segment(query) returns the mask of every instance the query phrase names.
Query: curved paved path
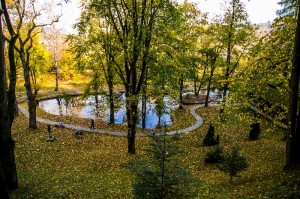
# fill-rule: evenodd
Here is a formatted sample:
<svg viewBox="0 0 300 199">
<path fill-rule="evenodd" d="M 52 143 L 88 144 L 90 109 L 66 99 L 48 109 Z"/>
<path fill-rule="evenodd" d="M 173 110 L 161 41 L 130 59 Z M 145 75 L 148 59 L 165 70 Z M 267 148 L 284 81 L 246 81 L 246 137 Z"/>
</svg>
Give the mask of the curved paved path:
<svg viewBox="0 0 300 199">
<path fill-rule="evenodd" d="M 128 133 L 112 131 L 100 129 L 92 129 L 65 123 L 60 122 L 56 122 L 44 119 L 37 117 L 37 122 L 52 125 L 62 125 L 66 128 L 68 128 L 76 130 L 82 130 L 88 132 L 92 132 L 117 136 L 121 136 L 126 137 Z M 196 109 L 205 105 L 201 104 L 200 105 L 196 105 L 192 107 L 191 106 L 190 112 L 195 119 L 196 121 L 193 125 L 186 128 L 172 131 L 166 132 L 167 135 L 172 135 L 176 134 L 189 133 L 194 130 L 202 126 L 203 122 L 203 119 L 196 113 Z M 29 113 L 24 107 L 20 106 L 18 106 L 20 111 L 28 118 L 29 117 Z M 151 135 L 154 133 L 152 132 L 148 134 L 146 133 L 137 133 L 136 136 L 144 136 Z M 163 133 L 161 133 L 155 133 L 155 135 L 159 135 Z"/>
</svg>

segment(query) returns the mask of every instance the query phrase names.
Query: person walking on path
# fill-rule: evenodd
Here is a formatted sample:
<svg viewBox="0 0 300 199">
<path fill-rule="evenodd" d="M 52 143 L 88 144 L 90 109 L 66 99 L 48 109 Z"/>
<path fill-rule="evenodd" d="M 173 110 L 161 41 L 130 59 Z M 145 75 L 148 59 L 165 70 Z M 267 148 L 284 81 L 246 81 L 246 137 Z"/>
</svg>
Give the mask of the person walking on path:
<svg viewBox="0 0 300 199">
<path fill-rule="evenodd" d="M 94 124 L 94 120 L 92 118 L 91 121 L 90 129 L 95 129 Z"/>
</svg>

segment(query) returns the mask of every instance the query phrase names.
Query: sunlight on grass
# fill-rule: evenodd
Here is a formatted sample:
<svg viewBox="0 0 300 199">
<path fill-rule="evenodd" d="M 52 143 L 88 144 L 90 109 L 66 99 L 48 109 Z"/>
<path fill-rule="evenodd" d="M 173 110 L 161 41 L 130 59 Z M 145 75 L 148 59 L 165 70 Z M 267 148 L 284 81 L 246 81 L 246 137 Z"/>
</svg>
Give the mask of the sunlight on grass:
<svg viewBox="0 0 300 199">
<path fill-rule="evenodd" d="M 91 80 L 91 76 L 86 74 L 86 72 L 81 72 L 83 73 L 76 73 L 72 79 L 68 80 L 59 80 L 58 85 L 59 91 L 72 90 L 82 91 L 84 90 L 84 86 Z M 40 92 L 46 91 L 50 91 L 54 90 L 56 83 L 55 78 L 55 74 L 48 73 L 44 75 L 41 75 L 37 80 L 37 85 L 40 90 Z M 16 90 L 18 92 L 25 92 L 24 81 L 22 76 L 19 76 L 18 81 L 17 79 Z"/>
<path fill-rule="evenodd" d="M 84 133 L 84 139 L 75 139 L 70 129 L 52 128 L 53 134 L 57 139 L 54 143 L 46 142 L 47 134 L 47 125 L 38 124 L 38 130 L 28 130 L 27 119 L 21 115 L 16 120 L 13 127 L 13 135 L 16 142 L 16 157 L 20 188 L 12 193 L 12 198 L 132 198 L 132 183 L 134 179 L 129 171 L 122 166 L 134 157 L 127 154 L 127 138 L 89 133 Z M 299 172 L 287 173 L 282 171 L 285 160 L 285 142 L 282 141 L 283 131 L 274 127 L 267 121 L 261 122 L 262 133 L 258 141 L 248 141 L 248 133 L 250 129 L 249 122 L 239 120 L 235 112 L 229 118 L 225 126 L 217 122 L 218 112 L 217 108 L 199 108 L 197 112 L 205 119 L 202 127 L 189 134 L 182 135 L 180 145 L 185 151 L 181 156 L 184 163 L 201 182 L 201 186 L 195 188 L 198 192 L 198 198 L 242 198 L 253 197 L 257 198 L 270 197 L 276 195 L 285 196 L 294 185 L 287 182 L 298 182 Z M 211 121 L 215 124 L 215 133 L 220 135 L 220 142 L 226 151 L 236 145 L 240 146 L 242 155 L 247 157 L 249 164 L 248 171 L 241 173 L 241 177 L 233 179 L 233 183 L 229 185 L 229 177 L 220 171 L 213 165 L 205 165 L 204 160 L 205 155 L 212 147 L 202 147 L 202 142 Z M 138 154 L 147 146 L 149 139 L 144 137 L 138 137 L 136 141 Z M 176 111 L 177 128 L 186 123 L 186 117 L 179 117 Z M 50 115 L 38 112 L 46 117 Z M 79 123 L 83 125 L 89 124 Z"/>
</svg>

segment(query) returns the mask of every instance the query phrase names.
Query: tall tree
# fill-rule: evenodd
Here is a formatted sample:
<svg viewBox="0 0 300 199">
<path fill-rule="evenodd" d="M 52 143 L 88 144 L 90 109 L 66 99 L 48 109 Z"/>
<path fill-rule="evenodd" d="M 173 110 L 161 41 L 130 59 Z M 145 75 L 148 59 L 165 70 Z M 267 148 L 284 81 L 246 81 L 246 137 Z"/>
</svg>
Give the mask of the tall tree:
<svg viewBox="0 0 300 199">
<path fill-rule="evenodd" d="M 30 70 L 30 75 L 33 88 L 35 91 L 39 89 L 40 89 L 41 85 L 40 80 L 39 82 L 38 77 L 42 74 L 44 74 L 49 71 L 48 70 L 51 64 L 51 56 L 50 52 L 46 49 L 46 45 L 42 42 L 41 44 L 40 41 L 41 41 L 39 37 L 35 37 L 37 38 L 33 40 L 33 46 L 30 51 L 31 56 L 30 57 L 30 61 L 31 65 Z"/>
<path fill-rule="evenodd" d="M 62 57 L 64 46 L 64 42 L 65 38 L 63 32 L 56 27 L 55 24 L 52 24 L 52 25 L 46 28 L 46 26 L 43 30 L 43 39 L 45 39 L 47 44 L 47 47 L 52 54 L 52 62 L 51 71 L 54 71 L 55 75 L 55 91 L 58 91 L 59 81 L 59 73 L 60 67 L 58 63 Z"/>
<path fill-rule="evenodd" d="M 172 11 L 171 21 L 162 21 L 159 23 L 161 27 L 157 33 L 160 36 L 156 45 L 154 54 L 156 62 L 158 68 L 155 67 L 149 71 L 152 84 L 153 83 L 161 89 L 163 94 L 167 88 L 169 94 L 175 93 L 179 99 L 179 108 L 183 108 L 183 91 L 185 84 L 185 82 L 195 78 L 198 72 L 198 67 L 197 63 L 198 59 L 197 52 L 197 41 L 201 32 L 201 27 L 206 24 L 206 16 L 200 12 L 195 4 L 185 1 L 181 4 L 178 4 Z M 170 23 L 167 26 L 166 23 Z"/>
<path fill-rule="evenodd" d="M 288 2 L 296 7 L 297 24 L 295 34 L 293 54 L 291 74 L 290 85 L 291 90 L 290 93 L 289 117 L 289 132 L 287 137 L 286 146 L 286 168 L 289 169 L 295 168 L 300 166 L 300 144 L 299 146 L 300 140 L 300 117 L 299 94 L 299 87 L 300 65 L 300 10 L 299 8 L 300 4 L 300 0 L 290 1 Z"/>
<path fill-rule="evenodd" d="M 295 23 L 291 18 L 277 18 L 269 28 L 261 27 L 256 32 L 268 30 L 266 33 L 261 35 L 258 41 L 247 55 L 248 59 L 243 61 L 243 67 L 238 72 L 237 78 L 232 86 L 235 92 L 233 97 L 236 102 L 241 100 L 245 103 L 248 103 L 254 105 L 266 114 L 273 117 L 274 121 L 279 125 L 283 122 L 287 124 L 287 116 L 289 100 L 288 97 L 290 95 L 289 82 L 293 45 L 292 38 L 294 37 Z M 264 101 L 268 103 L 261 103 Z"/>
<path fill-rule="evenodd" d="M 206 23 L 206 16 L 201 14 L 199 10 L 195 4 L 184 1 L 183 3 L 177 6 L 179 15 L 177 22 L 178 23 L 177 28 L 174 33 L 175 33 L 174 37 L 177 38 L 176 44 L 173 45 L 176 47 L 174 55 L 173 56 L 177 65 L 176 70 L 178 74 L 179 90 L 179 96 L 180 100 L 179 108 L 183 108 L 183 96 L 184 82 L 187 80 L 194 79 L 196 74 L 198 73 L 197 57 L 197 41 L 200 34 L 201 26 Z"/>
<path fill-rule="evenodd" d="M 38 89 L 34 90 L 32 87 L 31 76 L 30 72 L 31 70 L 31 66 L 30 59 L 35 37 L 40 34 L 43 26 L 44 27 L 59 21 L 58 20 L 60 16 L 49 17 L 47 21 L 41 21 L 41 17 L 47 15 L 47 8 L 38 8 L 37 1 L 28 1 L 22 0 L 20 1 L 13 1 L 11 7 L 13 13 L 15 18 L 14 21 L 14 27 L 17 37 L 18 42 L 15 46 L 15 49 L 18 53 L 20 57 L 21 63 L 23 70 L 26 93 L 28 101 L 29 115 L 29 128 L 35 129 L 37 128 L 36 121 L 36 97 Z"/>
<path fill-rule="evenodd" d="M 128 132 L 127 136 L 128 142 L 128 152 L 131 154 L 135 154 L 135 144 L 136 126 L 138 118 L 138 96 L 144 83 L 146 71 L 148 70 L 149 52 L 152 46 L 153 32 L 156 27 L 157 18 L 162 17 L 163 13 L 167 11 L 167 6 L 171 5 L 172 1 L 164 0 L 160 1 L 154 0 L 149 1 L 145 0 L 92 0 L 92 6 L 97 12 L 100 17 L 108 23 L 111 24 L 111 29 L 116 35 L 119 44 L 122 48 L 122 62 L 117 62 L 117 72 L 121 79 L 125 88 L 126 100 L 126 111 Z"/>
<path fill-rule="evenodd" d="M 4 11 L 1 6 L 0 9 L 0 128 L 5 131 L 7 128 L 8 130 L 6 119 L 7 121 L 8 113 L 8 102 L 7 98 L 6 81 L 6 73 L 5 64 L 4 59 L 5 61 L 4 52 L 4 39 L 2 27 L 2 15 Z M 4 174 L 1 162 L 2 162 L 1 157 L 0 162 L 0 195 L 6 195 L 8 198 L 8 192 Z M 1 133 L 0 138 L 0 146 L 5 145 L 3 137 L 3 133 Z M 0 151 L 1 155 L 2 153 L 2 148 Z"/>
<path fill-rule="evenodd" d="M 216 49 L 211 48 L 208 48 L 200 50 L 200 54 L 201 53 L 203 57 L 202 59 L 202 63 L 208 68 L 210 72 L 209 73 L 207 85 L 207 92 L 205 102 L 205 107 L 209 106 L 208 105 L 209 95 L 210 94 L 212 78 L 214 74 L 214 72 L 216 68 L 216 64 L 218 56 Z"/>
<path fill-rule="evenodd" d="M 0 22 L 0 29 L 1 33 L 0 38 L 1 45 L 0 46 L 0 93 L 0 127 L 1 131 L 0 136 L 0 158 L 1 166 L 3 170 L 4 178 L 8 189 L 13 190 L 17 189 L 18 185 L 18 181 L 15 161 L 14 150 L 14 141 L 12 137 L 11 130 L 12 125 L 15 117 L 16 109 L 15 110 L 16 104 L 15 88 L 16 84 L 16 72 L 15 53 L 14 49 L 17 36 L 14 31 L 11 23 L 10 16 L 8 13 L 6 4 L 5 0 L 1 0 L 1 6 L 3 10 L 1 10 L 1 15 L 4 14 L 5 23 L 7 27 L 9 36 L 5 38 L 8 42 L 8 51 L 10 75 L 9 76 L 9 85 L 7 91 L 6 78 L 6 70 L 4 61 L 4 36 L 2 32 L 2 16 Z"/>
<path fill-rule="evenodd" d="M 114 111 L 115 106 L 114 97 L 114 86 L 116 78 L 115 65 L 118 55 L 121 51 L 121 48 L 116 45 L 117 44 L 117 40 L 116 36 L 112 30 L 112 32 L 110 31 L 111 27 L 111 25 L 106 23 L 106 22 L 97 21 L 96 25 L 98 30 L 98 31 L 93 32 L 96 34 L 90 33 L 92 43 L 100 44 L 101 50 L 97 52 L 96 53 L 100 62 L 99 65 L 105 79 L 105 81 L 108 87 L 108 102 L 110 111 L 109 123 L 112 124 L 114 123 Z"/>
<path fill-rule="evenodd" d="M 114 124 L 114 110 L 115 106 L 114 101 L 114 86 L 116 78 L 115 65 L 117 61 L 120 51 L 120 47 L 116 46 L 116 41 L 117 39 L 114 32 L 110 31 L 111 27 L 107 22 L 98 18 L 92 10 L 87 9 L 82 12 L 82 16 L 80 22 L 75 25 L 79 32 L 79 35 L 70 35 L 68 40 L 72 43 L 74 52 L 75 52 L 78 59 L 78 67 L 82 69 L 91 69 L 94 73 L 93 78 L 86 88 L 86 93 L 95 95 L 97 103 L 97 97 L 96 97 L 99 93 L 104 91 L 103 83 L 107 85 L 108 91 L 108 102 L 110 111 L 109 118 L 109 123 Z"/>
<path fill-rule="evenodd" d="M 236 70 L 240 63 L 241 58 L 245 55 L 246 50 L 251 46 L 252 39 L 254 34 L 253 28 L 249 22 L 247 18 L 247 13 L 244 4 L 239 0 L 230 0 L 227 5 L 225 12 L 221 21 L 217 22 L 219 25 L 219 41 L 223 46 L 224 51 L 224 55 L 226 58 L 226 64 L 224 68 L 223 92 L 223 96 L 225 100 L 228 89 L 229 88 L 230 78 L 234 75 Z"/>
<path fill-rule="evenodd" d="M 219 35 L 218 30 L 218 25 L 214 23 L 211 23 L 205 30 L 203 35 L 202 36 L 201 48 L 198 52 L 201 59 L 201 64 L 205 66 L 204 67 L 206 70 L 208 74 L 203 73 L 202 81 L 201 84 L 207 83 L 206 84 L 206 89 L 207 91 L 205 101 L 205 106 L 209 106 L 208 105 L 212 84 L 214 87 L 218 87 L 217 82 L 218 84 L 218 78 L 214 77 L 215 76 L 219 76 L 221 72 L 215 69 L 219 68 L 217 69 L 223 68 L 220 66 L 223 66 L 224 62 L 221 55 L 222 49 L 222 44 L 214 41 L 218 40 Z"/>
</svg>

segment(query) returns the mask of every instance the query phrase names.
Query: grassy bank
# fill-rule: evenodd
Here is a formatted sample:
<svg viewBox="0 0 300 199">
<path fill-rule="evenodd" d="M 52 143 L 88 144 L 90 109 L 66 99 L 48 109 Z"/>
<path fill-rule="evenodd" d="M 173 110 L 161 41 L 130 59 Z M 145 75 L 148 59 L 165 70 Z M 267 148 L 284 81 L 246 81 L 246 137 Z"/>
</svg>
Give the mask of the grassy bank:
<svg viewBox="0 0 300 199">
<path fill-rule="evenodd" d="M 132 198 L 132 183 L 134 179 L 129 171 L 121 166 L 130 161 L 133 157 L 127 154 L 127 139 L 123 138 L 89 133 L 85 133 L 83 139 L 73 139 L 72 131 L 67 129 L 53 128 L 53 135 L 58 139 L 52 143 L 46 142 L 47 134 L 47 125 L 38 124 L 38 129 L 33 131 L 28 129 L 27 120 L 24 116 L 20 115 L 16 120 L 13 127 L 13 136 L 16 141 L 16 159 L 20 188 L 11 194 L 12 198 Z M 285 144 L 282 140 L 284 131 L 274 127 L 267 121 L 262 122 L 262 133 L 259 141 L 248 141 L 247 137 L 250 129 L 248 121 L 238 116 L 240 112 L 246 112 L 241 107 L 230 114 L 226 124 L 217 123 L 218 109 L 210 108 L 198 108 L 198 113 L 203 117 L 204 121 L 203 127 L 189 134 L 182 135 L 180 145 L 185 151 L 181 158 L 191 171 L 194 176 L 201 180 L 201 184 L 196 189 L 200 198 L 283 198 L 299 188 L 299 172 L 284 172 L 283 168 L 285 160 Z M 202 147 L 202 141 L 207 131 L 210 122 L 215 123 L 216 133 L 220 134 L 221 145 L 227 150 L 238 145 L 241 149 L 241 154 L 247 157 L 250 166 L 239 178 L 235 178 L 232 184 L 229 184 L 229 177 L 220 171 L 213 165 L 205 165 L 204 160 L 205 155 L 212 147 Z M 142 149 L 148 145 L 150 139 L 138 137 L 136 141 L 137 152 L 141 153 Z M 176 123 L 178 128 L 189 120 L 181 115 Z"/>
<path fill-rule="evenodd" d="M 91 80 L 91 74 L 88 72 L 84 72 L 80 73 L 75 73 L 72 79 L 64 80 L 59 79 L 58 86 L 59 90 L 83 90 L 85 85 Z M 56 78 L 54 73 L 45 73 L 47 74 L 40 75 L 37 80 L 37 85 L 40 90 L 46 90 L 50 91 L 54 90 L 54 89 L 56 85 Z M 17 78 L 16 90 L 21 92 L 25 92 L 24 81 L 23 76 L 19 76 L 18 80 Z"/>
</svg>

